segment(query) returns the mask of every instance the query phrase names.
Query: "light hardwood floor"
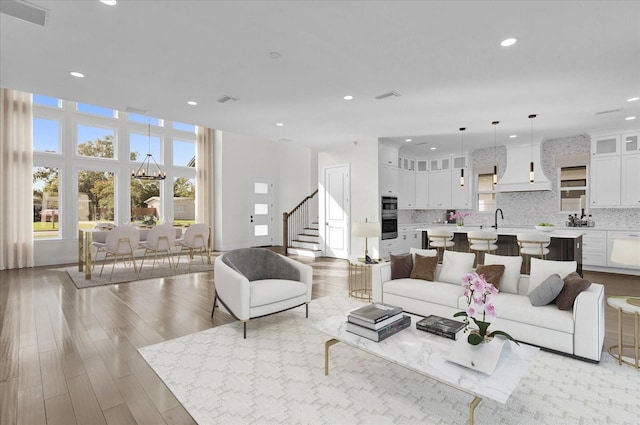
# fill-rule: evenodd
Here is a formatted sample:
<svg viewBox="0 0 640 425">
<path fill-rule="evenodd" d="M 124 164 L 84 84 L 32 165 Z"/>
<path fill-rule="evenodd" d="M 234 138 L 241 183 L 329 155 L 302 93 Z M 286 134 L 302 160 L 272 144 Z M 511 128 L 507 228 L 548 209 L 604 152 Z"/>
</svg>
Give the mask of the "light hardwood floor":
<svg viewBox="0 0 640 425">
<path fill-rule="evenodd" d="M 193 420 L 137 352 L 138 348 L 231 322 L 233 318 L 217 311 L 214 320 L 210 318 L 214 290 L 213 272 L 77 290 L 63 269 L 42 267 L 33 269 L 0 271 L 0 425 L 61 424 L 194 424 Z M 314 260 L 296 258 L 314 267 L 313 299 L 347 290 L 347 261 L 323 258 Z M 607 295 L 640 295 L 640 277 L 586 272 L 585 277 L 605 284 Z M 607 306 L 605 347 L 617 343 L 617 314 Z M 625 316 L 625 338 L 633 338 L 632 319 Z"/>
</svg>

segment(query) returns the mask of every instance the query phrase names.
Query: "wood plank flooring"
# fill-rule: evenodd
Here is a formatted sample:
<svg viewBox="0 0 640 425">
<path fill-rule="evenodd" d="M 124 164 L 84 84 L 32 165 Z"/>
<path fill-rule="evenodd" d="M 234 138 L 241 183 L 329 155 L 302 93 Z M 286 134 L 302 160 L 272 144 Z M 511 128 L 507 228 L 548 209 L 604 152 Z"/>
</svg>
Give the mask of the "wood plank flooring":
<svg viewBox="0 0 640 425">
<path fill-rule="evenodd" d="M 61 268 L 42 268 L 0 271 L 0 424 L 50 425 L 193 424 L 193 420 L 138 353 L 138 348 L 231 322 L 233 318 L 221 312 L 210 318 L 214 289 L 212 272 L 78 290 Z M 314 260 L 296 258 L 314 267 L 313 299 L 347 290 L 348 263 L 343 260 L 322 258 Z M 599 273 L 585 272 L 585 278 L 605 284 L 607 295 L 640 295 L 640 277 Z M 605 347 L 617 343 L 617 313 L 607 306 Z M 625 338 L 633 337 L 633 320 L 627 315 L 624 322 Z"/>
</svg>

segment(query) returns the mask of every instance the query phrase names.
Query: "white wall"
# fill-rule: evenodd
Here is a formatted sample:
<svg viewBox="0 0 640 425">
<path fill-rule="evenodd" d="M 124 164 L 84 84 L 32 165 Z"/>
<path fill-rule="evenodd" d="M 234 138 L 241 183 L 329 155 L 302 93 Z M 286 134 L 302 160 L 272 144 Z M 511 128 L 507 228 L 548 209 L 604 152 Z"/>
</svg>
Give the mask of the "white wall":
<svg viewBox="0 0 640 425">
<path fill-rule="evenodd" d="M 346 143 L 318 153 L 319 210 L 320 236 L 324 240 L 324 195 L 322 185 L 324 169 L 329 166 L 349 163 L 351 172 L 350 180 L 351 190 L 350 198 L 351 210 L 349 214 L 351 222 L 364 221 L 366 217 L 370 221 L 379 222 L 380 209 L 378 191 L 378 140 L 354 143 Z M 364 256 L 364 238 L 352 238 L 350 245 L 350 255 Z M 378 239 L 368 240 L 369 254 L 374 258 L 378 257 Z"/>
<path fill-rule="evenodd" d="M 249 178 L 254 177 L 271 178 L 274 185 L 273 230 L 274 239 L 273 244 L 282 244 L 282 213 L 291 209 L 306 196 L 312 192 L 311 183 L 315 178 L 316 170 L 310 168 L 313 161 L 310 149 L 298 147 L 291 143 L 275 142 L 260 138 L 226 132 L 222 132 L 221 137 L 216 139 L 214 150 L 216 171 L 215 182 L 215 199 L 214 250 L 225 251 L 249 246 Z"/>
</svg>

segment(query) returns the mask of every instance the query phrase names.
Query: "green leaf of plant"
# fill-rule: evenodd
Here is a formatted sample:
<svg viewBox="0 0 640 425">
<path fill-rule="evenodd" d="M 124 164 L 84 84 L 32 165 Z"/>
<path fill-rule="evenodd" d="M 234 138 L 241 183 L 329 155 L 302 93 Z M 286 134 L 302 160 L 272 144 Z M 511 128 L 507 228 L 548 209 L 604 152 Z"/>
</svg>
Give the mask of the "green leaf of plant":
<svg viewBox="0 0 640 425">
<path fill-rule="evenodd" d="M 507 333 L 502 331 L 497 330 L 490 333 L 489 336 L 492 337 L 496 335 L 501 335 L 510 340 L 514 342 L 518 345 L 520 344 L 515 340 L 508 334 Z"/>
<path fill-rule="evenodd" d="M 478 345 L 483 342 L 484 338 L 482 336 L 475 333 L 473 333 L 469 335 L 467 339 L 468 343 L 472 345 Z"/>
</svg>

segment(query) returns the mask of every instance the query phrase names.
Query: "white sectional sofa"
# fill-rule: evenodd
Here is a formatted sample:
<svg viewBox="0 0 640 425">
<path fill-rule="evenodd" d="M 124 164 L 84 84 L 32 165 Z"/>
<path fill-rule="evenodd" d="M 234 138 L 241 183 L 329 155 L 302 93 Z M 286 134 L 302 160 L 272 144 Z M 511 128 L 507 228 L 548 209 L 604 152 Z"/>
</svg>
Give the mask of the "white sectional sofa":
<svg viewBox="0 0 640 425">
<path fill-rule="evenodd" d="M 539 260 L 532 262 L 531 275 L 520 275 L 521 257 L 487 256 L 493 264 L 507 263 L 500 285 L 500 294 L 493 300 L 499 316 L 492 320 L 489 330 L 500 330 L 508 333 L 516 340 L 598 363 L 601 357 L 604 337 L 604 288 L 602 284 L 593 283 L 577 296 L 571 310 L 560 310 L 554 303 L 537 307 L 531 304 L 529 296 L 530 278 L 538 282 L 553 272 L 565 277 L 571 270 L 575 272 L 575 262 L 564 262 Z M 372 272 L 372 288 L 373 302 L 382 302 L 402 307 L 406 312 L 424 316 L 433 314 L 451 319 L 455 313 L 464 310 L 467 304 L 461 284 L 461 276 L 473 270 L 473 261 L 470 268 L 446 262 L 454 256 L 446 251 L 443 263 L 437 266 L 434 281 L 408 278 L 391 279 L 391 263 L 374 265 Z M 446 281 L 440 281 L 444 265 L 448 265 Z M 460 278 L 451 279 L 452 269 Z M 414 250 L 423 253 L 428 250 Z"/>
</svg>

